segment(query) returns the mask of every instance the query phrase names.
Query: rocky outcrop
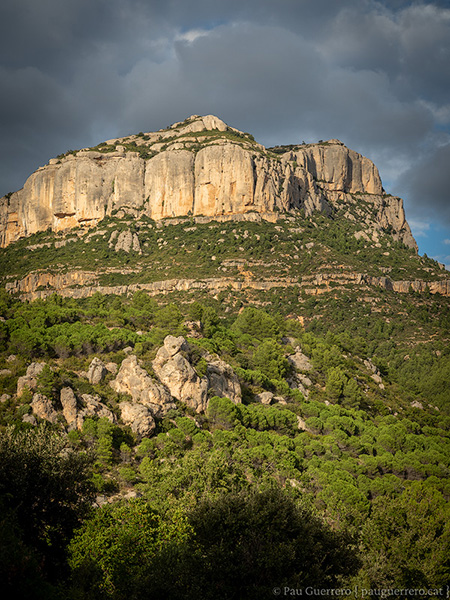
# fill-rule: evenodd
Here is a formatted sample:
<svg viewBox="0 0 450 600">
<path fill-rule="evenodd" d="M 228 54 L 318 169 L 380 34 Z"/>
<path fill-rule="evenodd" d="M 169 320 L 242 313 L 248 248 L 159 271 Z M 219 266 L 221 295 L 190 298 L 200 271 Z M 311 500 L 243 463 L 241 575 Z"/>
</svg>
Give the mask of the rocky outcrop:
<svg viewBox="0 0 450 600">
<path fill-rule="evenodd" d="M 152 376 L 140 365 L 136 356 L 131 354 L 124 359 L 114 380 L 110 381 L 110 385 L 117 393 L 129 395 L 130 399 L 119 402 L 120 418 L 138 437 L 150 436 L 155 430 L 155 419 L 164 417 L 171 410 L 176 408 L 174 397 L 199 412 L 203 412 L 207 408 L 208 395 L 226 396 L 236 403 L 241 402 L 241 389 L 237 376 L 229 365 L 216 357 L 207 355 L 206 376 L 200 377 L 196 372 L 190 358 L 189 348 L 184 337 L 167 336 L 153 363 L 153 367 L 159 380 Z M 105 418 L 113 423 L 117 422 L 115 415 L 102 401 L 98 395 L 84 394 L 79 395 L 68 385 L 61 389 L 58 400 L 52 400 L 41 393 L 35 392 L 31 402 L 31 413 L 24 421 L 34 425 L 37 419 L 42 419 L 54 424 L 66 425 L 68 431 L 81 430 L 86 418 Z M 23 394 L 24 389 L 36 390 L 38 377 L 45 365 L 41 363 L 32 363 L 28 368 L 25 376 L 19 379 L 18 388 L 18 395 Z M 96 357 L 91 362 L 88 372 L 84 374 L 92 385 L 100 383 L 108 372 L 114 370 L 115 364 L 106 365 Z"/>
<path fill-rule="evenodd" d="M 31 363 L 27 368 L 26 375 L 18 378 L 17 387 L 17 397 L 21 397 L 26 387 L 31 390 L 36 389 L 37 385 L 37 379 L 39 375 L 42 371 L 45 365 L 44 363 Z"/>
<path fill-rule="evenodd" d="M 121 413 L 121 418 L 124 423 L 129 426 L 134 433 L 140 437 L 150 436 L 155 429 L 155 422 L 151 410 L 147 407 L 141 404 L 137 404 L 128 402 L 121 402 L 119 406 Z"/>
<path fill-rule="evenodd" d="M 47 421 L 53 424 L 57 423 L 58 419 L 58 413 L 55 409 L 52 402 L 49 398 L 44 395 L 39 393 L 34 393 L 31 404 L 31 408 L 34 416 Z"/>
<path fill-rule="evenodd" d="M 155 358 L 152 364 L 155 372 L 162 383 L 167 386 L 172 396 L 192 408 L 197 412 L 202 412 L 206 410 L 207 404 L 207 396 L 208 382 L 206 377 L 199 377 L 191 364 L 183 354 L 187 349 L 186 340 L 182 337 L 176 338 L 172 336 L 167 336 L 164 341 L 164 346 L 159 349 Z"/>
<path fill-rule="evenodd" d="M 103 403 L 101 401 L 100 397 L 96 395 L 94 397 L 90 394 L 81 394 L 81 408 L 77 416 L 77 428 L 82 429 L 82 424 L 85 418 L 90 417 L 106 418 L 112 423 L 116 423 L 116 418 L 110 409 Z"/>
<path fill-rule="evenodd" d="M 240 403 L 242 395 L 239 381 L 231 366 L 221 360 L 210 357 L 212 359 L 208 361 L 206 375 L 208 382 L 208 395 L 211 396 L 227 397 L 235 403 Z"/>
<path fill-rule="evenodd" d="M 137 234 L 127 230 L 122 232 L 114 231 L 112 234 L 108 243 L 109 247 L 113 247 L 116 252 L 122 250 L 127 253 L 132 251 L 137 253 L 142 254 L 139 241 Z"/>
<path fill-rule="evenodd" d="M 179 337 L 167 336 L 164 341 L 164 346 L 159 349 L 152 364 L 155 372 L 159 379 L 169 390 L 172 396 L 192 408 L 198 413 L 206 411 L 208 400 L 208 396 L 213 395 L 226 396 L 236 403 L 241 402 L 241 391 L 239 382 L 232 368 L 221 360 L 208 356 L 206 374 L 203 378 L 198 375 L 189 359 L 188 351 L 189 349 L 185 339 L 181 336 Z"/>
<path fill-rule="evenodd" d="M 113 286 L 90 285 L 90 273 L 86 274 L 87 285 L 82 287 L 71 287 L 79 284 L 72 283 L 70 278 L 64 280 L 65 284 L 61 287 L 57 287 L 61 281 L 59 277 L 49 274 L 45 277 L 49 289 L 43 289 L 37 290 L 30 285 L 30 281 L 40 278 L 28 276 L 21 280 L 17 280 L 7 283 L 5 289 L 11 293 L 17 293 L 22 301 L 32 301 L 49 296 L 55 292 L 64 297 L 77 298 L 87 298 L 96 293 L 123 295 L 131 294 L 137 291 L 145 291 L 149 296 L 178 291 L 188 292 L 207 291 L 216 293 L 230 289 L 237 291 L 245 289 L 268 290 L 275 288 L 285 288 L 293 286 L 304 289 L 307 294 L 314 295 L 332 292 L 335 286 L 357 285 L 366 286 L 378 286 L 391 291 L 402 293 L 407 293 L 411 291 L 437 293 L 444 296 L 450 296 L 450 280 L 427 281 L 421 280 L 394 281 L 384 276 L 377 277 L 355 272 L 339 272 L 335 273 L 322 273 L 312 276 L 303 276 L 299 282 L 299 278 L 281 277 L 270 279 L 258 280 L 247 278 L 238 279 L 229 277 L 196 279 L 171 279 L 147 283 Z M 77 281 L 82 280 L 82 272 L 78 272 Z"/>
<path fill-rule="evenodd" d="M 103 362 L 98 357 L 94 357 L 90 364 L 87 374 L 88 381 L 92 384 L 95 385 L 99 383 L 104 379 L 108 372 Z"/>
<path fill-rule="evenodd" d="M 52 288 L 53 291 L 75 286 L 87 286 L 95 282 L 96 276 L 95 272 L 79 271 L 75 270 L 67 273 L 60 273 L 56 274 L 38 271 L 30 273 L 19 281 L 13 281 L 6 284 L 5 288 L 8 292 L 12 293 L 31 292 L 38 289 Z"/>
<path fill-rule="evenodd" d="M 291 388 L 299 390 L 307 400 L 309 396 L 309 388 L 313 383 L 305 373 L 310 371 L 314 368 L 308 357 L 302 353 L 301 348 L 297 347 L 294 354 L 287 357 L 287 359 L 290 364 L 295 370 L 288 379 L 288 383 Z"/>
<path fill-rule="evenodd" d="M 115 423 L 116 419 L 111 410 L 101 401 L 99 396 L 93 396 L 89 394 L 82 394 L 79 401 L 71 387 L 63 387 L 60 393 L 60 401 L 62 408 L 62 413 L 67 424 L 69 431 L 75 429 L 81 430 L 85 419 L 91 417 L 104 418 L 108 419 L 111 423 Z"/>
<path fill-rule="evenodd" d="M 60 403 L 61 401 L 63 415 L 68 425 L 69 430 L 77 428 L 78 424 L 77 420 L 78 414 L 78 409 L 76 397 L 71 387 L 63 387 L 60 392 Z"/>
<path fill-rule="evenodd" d="M 148 408 L 152 414 L 158 417 L 162 417 L 170 410 L 176 407 L 170 393 L 164 386 L 152 379 L 148 373 L 138 363 L 136 355 L 131 355 L 123 361 L 115 379 L 109 383 L 116 392 L 131 395 L 134 403 L 140 404 Z"/>
<path fill-rule="evenodd" d="M 333 139 L 323 143 L 307 145 L 285 155 L 287 160 L 294 160 L 301 167 L 311 174 L 316 181 L 320 182 L 321 187 L 330 190 L 351 193 L 364 193 L 380 195 L 383 191 L 380 177 L 377 169 L 372 161 L 349 149 L 341 141 Z"/>
<path fill-rule="evenodd" d="M 300 371 L 309 371 L 312 369 L 312 365 L 310 361 L 306 355 L 304 355 L 299 347 L 295 348 L 295 353 L 287 357 L 290 364 L 296 369 Z"/>
<path fill-rule="evenodd" d="M 363 194 L 365 201 L 372 205 L 379 223 L 392 229 L 393 235 L 407 244 L 416 247 L 405 218 L 401 199 L 388 197 L 383 192 L 378 170 L 370 160 L 347 148 L 337 140 L 304 146 L 276 155 L 255 142 L 252 137 L 229 127 L 217 117 L 211 115 L 204 117 L 194 116 L 163 131 L 147 134 L 144 139 L 137 136 L 113 140 L 94 150 L 86 149 L 54 159 L 31 175 L 21 190 L 0 199 L 0 246 L 5 246 L 21 237 L 48 229 L 59 231 L 83 225 L 95 225 L 105 217 L 122 210 L 136 216 L 145 215 L 157 221 L 166 218 L 193 216 L 215 217 L 244 215 L 249 212 L 270 213 L 302 210 L 308 217 L 314 210 L 330 214 L 335 202 L 352 199 L 353 194 Z M 138 236 L 128 231 L 120 234 L 114 245 L 116 250 L 140 252 Z"/>
<path fill-rule="evenodd" d="M 308 399 L 309 395 L 309 390 L 308 388 L 312 385 L 312 381 L 306 376 L 300 373 L 295 373 L 287 379 L 289 385 L 291 389 L 297 389 L 301 392 L 305 399 Z"/>
</svg>

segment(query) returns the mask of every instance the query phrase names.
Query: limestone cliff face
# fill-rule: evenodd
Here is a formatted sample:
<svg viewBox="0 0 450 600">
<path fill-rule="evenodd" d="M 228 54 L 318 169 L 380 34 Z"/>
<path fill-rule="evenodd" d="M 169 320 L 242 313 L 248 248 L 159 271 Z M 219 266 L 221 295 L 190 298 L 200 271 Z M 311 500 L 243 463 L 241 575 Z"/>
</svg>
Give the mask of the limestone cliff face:
<svg viewBox="0 0 450 600">
<path fill-rule="evenodd" d="M 78 271 L 74 277 L 35 273 L 27 276 L 21 280 L 15 280 L 6 284 L 5 289 L 10 293 L 17 294 L 22 301 L 32 301 L 46 298 L 56 292 L 61 296 L 80 299 L 90 297 L 96 293 L 121 295 L 132 294 L 138 291 L 144 291 L 151 296 L 158 295 L 162 293 L 207 291 L 217 293 L 229 290 L 241 291 L 245 289 L 266 290 L 296 287 L 303 289 L 309 296 L 332 292 L 338 286 L 376 286 L 399 293 L 408 293 L 412 290 L 418 292 L 428 292 L 450 297 L 450 280 L 444 279 L 436 281 L 412 280 L 396 281 L 384 276 L 378 277 L 356 272 L 319 273 L 315 275 L 306 275 L 301 278 L 277 277 L 270 279 L 256 280 L 226 277 L 198 279 L 169 279 L 147 283 L 113 286 L 100 286 L 95 279 L 95 273 Z M 71 287 L 73 284 L 80 287 Z"/>
<path fill-rule="evenodd" d="M 334 204 L 343 200 L 357 202 L 357 195 L 364 195 L 364 200 L 373 206 L 373 217 L 380 227 L 390 228 L 394 236 L 412 247 L 417 247 L 405 218 L 401 199 L 383 195 L 380 177 L 374 164 L 336 140 L 305 146 L 275 154 L 254 141 L 252 137 L 229 127 L 215 116 L 204 117 L 195 116 L 159 132 L 108 141 L 94 149 L 86 149 L 54 159 L 31 175 L 21 190 L 0 199 L 0 246 L 4 247 L 21 237 L 48 229 L 59 231 L 82 225 L 96 225 L 101 219 L 122 209 L 136 217 L 144 214 L 155 220 L 171 217 L 198 216 L 244 215 L 249 212 L 271 213 L 303 210 L 306 216 L 316 211 L 332 214 Z"/>
<path fill-rule="evenodd" d="M 176 150 L 171 152 L 164 152 L 149 161 L 145 166 L 145 173 L 143 194 L 146 198 L 145 207 L 145 213 L 156 221 L 168 217 L 192 214 L 194 206 L 194 154 L 186 150 Z"/>
<path fill-rule="evenodd" d="M 322 144 L 310 145 L 290 153 L 286 158 L 294 160 L 320 182 L 325 189 L 342 191 L 349 193 L 357 193 L 382 194 L 382 184 L 377 168 L 370 160 L 347 148 L 338 140 L 330 140 Z"/>
</svg>

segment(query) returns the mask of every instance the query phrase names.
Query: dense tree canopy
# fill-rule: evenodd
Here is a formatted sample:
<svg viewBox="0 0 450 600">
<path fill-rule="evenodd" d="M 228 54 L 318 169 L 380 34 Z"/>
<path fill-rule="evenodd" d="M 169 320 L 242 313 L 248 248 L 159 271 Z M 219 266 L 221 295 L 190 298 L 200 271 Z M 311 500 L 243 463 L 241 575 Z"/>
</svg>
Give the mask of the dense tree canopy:
<svg viewBox="0 0 450 600">
<path fill-rule="evenodd" d="M 0 407 L 0 496 L 2 515 L 0 548 L 3 579 L 10 590 L 29 598 L 190 598 L 256 598 L 272 594 L 272 587 L 317 585 L 329 587 L 359 585 L 367 588 L 441 586 L 449 579 L 448 476 L 450 466 L 448 349 L 440 337 L 416 343 L 407 322 L 384 306 L 383 313 L 371 312 L 357 299 L 286 296 L 290 311 L 296 302 L 310 319 L 305 326 L 269 291 L 257 306 L 243 306 L 243 299 L 230 291 L 217 296 L 167 302 L 139 292 L 129 298 L 97 294 L 81 301 L 54 296 L 31 303 L 21 303 L 8 296 L 0 296 L 0 383 L 4 393 Z M 150 377 L 155 377 L 152 361 L 168 334 L 187 338 L 185 354 L 199 377 L 206 377 L 208 362 L 219 358 L 232 368 L 242 389 L 242 404 L 210 393 L 206 412 L 198 414 L 178 400 L 166 415 L 155 418 L 156 428 L 152 436 L 140 438 L 120 420 L 122 402 L 131 398 L 112 389 L 113 372 L 131 352 Z M 115 418 L 88 416 L 80 429 L 69 428 L 61 412 L 61 388 L 70 386 L 78 404 L 86 394 L 104 403 Z M 44 395 L 60 416 L 50 427 L 31 425 L 33 393 Z M 26 388 L 16 397 L 17 383 L 32 360 L 45 363 L 33 390 Z M 85 376 L 94 355 L 112 367 L 101 382 L 94 384 Z M 421 320 L 428 336 L 433 325 L 406 295 L 413 317 Z M 233 304 L 225 310 L 221 303 L 231 296 Z M 128 494 L 139 499 L 123 501 Z"/>
<path fill-rule="evenodd" d="M 50 581 L 57 581 L 65 570 L 65 549 L 75 528 L 90 511 L 94 490 L 91 480 L 92 457 L 83 452 L 72 452 L 67 440 L 43 427 L 36 430 L 17 431 L 10 428 L 0 434 L 0 504 L 2 511 L 2 541 L 1 545 L 3 581 L 10 592 L 14 591 L 19 594 L 26 582 L 23 578 L 30 562 L 34 578 L 48 577 Z M 32 592 L 38 594 L 39 588 Z"/>
</svg>

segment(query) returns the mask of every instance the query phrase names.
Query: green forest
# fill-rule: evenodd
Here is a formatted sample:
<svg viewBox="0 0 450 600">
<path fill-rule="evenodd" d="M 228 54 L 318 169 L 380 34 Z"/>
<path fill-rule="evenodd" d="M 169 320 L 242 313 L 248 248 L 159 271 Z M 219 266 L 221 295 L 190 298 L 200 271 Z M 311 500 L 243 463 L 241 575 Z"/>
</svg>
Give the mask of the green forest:
<svg viewBox="0 0 450 600">
<path fill-rule="evenodd" d="M 450 579 L 450 427 L 449 299 L 428 294 L 398 294 L 377 288 L 370 302 L 362 302 L 356 291 L 311 297 L 296 290 L 258 292 L 184 293 L 151 297 L 141 291 L 129 296 L 95 294 L 82 300 L 55 295 L 26 303 L 4 292 L 0 293 L 0 537 L 2 587 L 10 598 L 133 600 L 148 599 L 257 599 L 276 596 L 332 594 L 362 597 L 362 590 L 386 597 L 401 589 L 403 596 L 445 597 Z M 156 418 L 152 435 L 140 436 L 120 420 L 120 405 L 131 398 L 112 389 L 113 369 L 97 384 L 85 376 L 94 357 L 118 367 L 132 354 L 151 379 L 155 379 L 154 359 L 168 335 L 186 338 L 185 356 L 201 380 L 213 358 L 230 365 L 241 387 L 242 403 L 210 392 L 205 412 L 198 412 L 178 399 L 164 416 Z M 70 388 L 78 400 L 85 394 L 99 399 L 116 419 L 90 415 L 80 428 L 68 428 L 61 411 L 61 390 Z M 32 417 L 34 396 L 45 397 L 59 416 L 52 421 Z M 17 393 L 18 384 L 32 362 L 44 365 L 34 382 Z"/>
</svg>

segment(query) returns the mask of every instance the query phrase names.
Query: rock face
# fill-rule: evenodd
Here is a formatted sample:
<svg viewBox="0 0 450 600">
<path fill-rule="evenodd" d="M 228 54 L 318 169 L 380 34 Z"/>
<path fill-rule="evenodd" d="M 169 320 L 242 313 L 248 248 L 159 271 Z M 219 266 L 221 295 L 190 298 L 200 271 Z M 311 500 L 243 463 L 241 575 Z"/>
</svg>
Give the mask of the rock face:
<svg viewBox="0 0 450 600">
<path fill-rule="evenodd" d="M 32 411 L 34 415 L 40 418 L 48 421 L 53 424 L 57 422 L 58 418 L 58 413 L 55 409 L 50 399 L 43 394 L 35 393 L 33 397 L 31 404 Z"/>
<path fill-rule="evenodd" d="M 153 380 L 145 370 L 138 364 L 136 356 L 132 355 L 125 359 L 122 363 L 116 378 L 109 384 L 116 392 L 130 395 L 135 403 L 141 404 L 149 409 L 153 415 L 160 417 L 164 416 L 169 410 L 176 407 L 168 390 L 161 384 Z"/>
<path fill-rule="evenodd" d="M 354 193 L 382 194 L 382 184 L 377 168 L 370 160 L 347 148 L 338 140 L 330 140 L 321 144 L 310 145 L 290 153 L 289 159 L 294 160 L 317 180 L 328 190 L 339 191 Z"/>
<path fill-rule="evenodd" d="M 60 394 L 60 400 L 62 407 L 63 415 L 70 429 L 76 428 L 78 424 L 77 421 L 78 412 L 77 407 L 77 401 L 75 395 L 71 387 L 66 387 L 61 389 Z"/>
<path fill-rule="evenodd" d="M 373 206 L 378 222 L 392 229 L 393 235 L 412 247 L 416 246 L 404 214 L 402 200 L 384 195 L 377 168 L 370 160 L 347 148 L 337 140 L 303 146 L 275 154 L 255 142 L 252 137 L 228 126 L 213 115 L 202 117 L 196 115 L 161 132 L 112 140 L 94 149 L 86 149 L 54 159 L 31 175 L 22 189 L 0 199 L 0 246 L 4 247 L 21 237 L 48 229 L 59 231 L 82 225 L 95 225 L 106 216 L 122 210 L 136 217 L 145 215 L 155 220 L 169 217 L 242 215 L 250 212 L 265 213 L 303 210 L 308 217 L 314 210 L 330 214 L 334 203 L 358 193 Z M 126 231 L 110 242 L 116 250 L 141 252 L 136 234 Z"/>
<path fill-rule="evenodd" d="M 132 431 L 140 437 L 149 436 L 152 434 L 155 428 L 155 421 L 149 408 L 141 404 L 136 404 L 128 402 L 120 402 L 121 417 L 123 422 L 131 427 Z"/>
<path fill-rule="evenodd" d="M 37 378 L 45 366 L 44 363 L 31 363 L 28 367 L 25 376 L 19 377 L 17 385 L 17 396 L 21 397 L 25 388 L 29 388 L 30 390 L 34 390 L 37 385 Z"/>
<path fill-rule="evenodd" d="M 217 359 L 210 362 L 209 361 L 207 366 L 208 392 L 210 396 L 215 395 L 221 397 L 227 397 L 235 403 L 241 402 L 241 387 L 238 379 L 232 368 L 225 362 Z"/>
<path fill-rule="evenodd" d="M 199 377 L 187 356 L 188 347 L 186 341 L 182 336 L 176 338 L 172 336 L 167 336 L 164 341 L 164 346 L 159 349 L 152 364 L 155 372 L 159 379 L 169 390 L 171 395 L 195 410 L 199 413 L 206 410 L 209 395 L 226 396 L 236 403 L 241 403 L 241 389 L 237 377 L 231 367 L 222 361 L 208 358 L 206 377 Z"/>
<path fill-rule="evenodd" d="M 90 383 L 95 385 L 101 382 L 104 378 L 108 372 L 103 362 L 99 358 L 95 357 L 91 362 L 87 375 L 87 377 Z"/>
<path fill-rule="evenodd" d="M 208 291 L 217 293 L 231 288 L 235 290 L 249 289 L 268 290 L 274 288 L 300 287 L 312 296 L 329 291 L 334 287 L 350 285 L 367 286 L 376 286 L 399 293 L 408 293 L 412 290 L 418 292 L 428 291 L 432 294 L 439 294 L 450 297 L 450 280 L 444 279 L 437 281 L 414 280 L 394 281 L 385 276 L 372 276 L 358 272 L 324 273 L 302 276 L 301 280 L 289 277 L 257 280 L 248 278 L 243 280 L 231 277 L 192 279 L 168 279 L 147 283 L 111 286 L 90 285 L 96 274 L 89 272 L 79 271 L 73 273 L 73 278 L 69 272 L 63 275 L 47 273 L 32 273 L 19 280 L 14 280 L 6 283 L 5 288 L 8 292 L 18 294 L 22 301 L 32 301 L 50 296 L 56 290 L 61 296 L 75 298 L 86 298 L 98 293 L 123 295 L 145 290 L 148 295 L 155 295 L 177 291 L 191 291 L 195 290 Z M 49 289 L 36 289 L 37 283 L 44 281 L 48 284 Z M 191 330 L 191 336 L 199 335 Z"/>
<path fill-rule="evenodd" d="M 133 251 L 142 254 L 141 250 L 138 237 L 136 233 L 133 234 L 131 231 L 127 230 L 118 234 L 116 240 L 116 235 L 118 232 L 116 231 L 112 234 L 108 246 L 113 247 L 116 252 L 122 250 L 127 253 Z"/>
<path fill-rule="evenodd" d="M 164 342 L 164 346 L 159 349 L 155 359 L 152 364 L 155 372 L 162 383 L 166 385 L 172 396 L 199 412 L 206 411 L 208 382 L 206 377 L 200 378 L 195 371 L 193 367 L 181 352 L 187 350 L 186 342 L 183 337 L 176 338 L 172 336 L 167 336 Z"/>
</svg>

